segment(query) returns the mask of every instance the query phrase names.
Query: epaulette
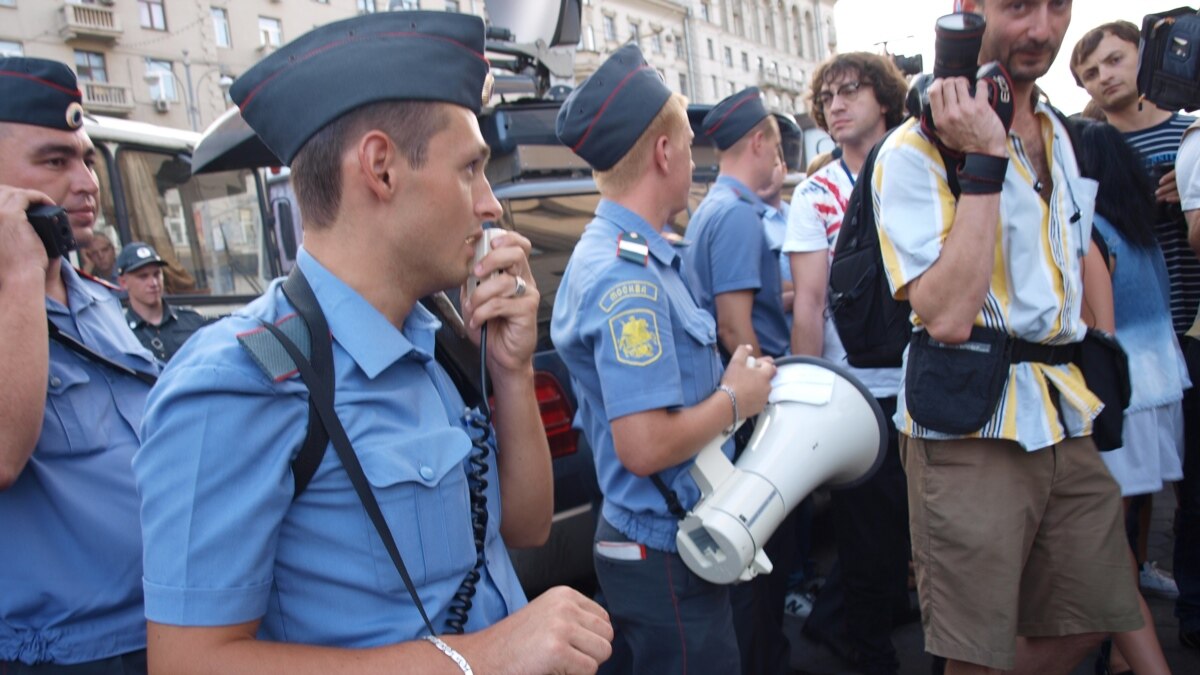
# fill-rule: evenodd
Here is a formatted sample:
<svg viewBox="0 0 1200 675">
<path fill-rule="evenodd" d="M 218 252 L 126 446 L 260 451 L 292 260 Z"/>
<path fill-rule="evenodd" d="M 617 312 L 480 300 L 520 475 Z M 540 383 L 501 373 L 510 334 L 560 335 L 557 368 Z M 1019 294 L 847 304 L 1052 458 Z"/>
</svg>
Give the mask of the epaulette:
<svg viewBox="0 0 1200 675">
<path fill-rule="evenodd" d="M 618 236 L 617 249 L 617 253 L 618 257 L 644 266 L 648 266 L 649 252 L 649 246 L 645 238 L 635 232 L 624 232 Z"/>
<path fill-rule="evenodd" d="M 275 336 L 265 328 L 259 327 L 236 336 L 240 344 L 250 355 L 254 361 L 267 376 L 277 382 L 285 380 L 298 372 L 297 365 Z M 308 329 L 301 317 L 294 313 L 277 320 L 275 324 L 300 350 L 306 358 L 311 355 L 311 342 Z"/>
<path fill-rule="evenodd" d="M 122 290 L 120 287 L 108 281 L 93 275 L 85 271 L 78 267 L 74 267 L 75 271 L 80 277 L 98 284 L 109 290 L 118 292 Z"/>
</svg>

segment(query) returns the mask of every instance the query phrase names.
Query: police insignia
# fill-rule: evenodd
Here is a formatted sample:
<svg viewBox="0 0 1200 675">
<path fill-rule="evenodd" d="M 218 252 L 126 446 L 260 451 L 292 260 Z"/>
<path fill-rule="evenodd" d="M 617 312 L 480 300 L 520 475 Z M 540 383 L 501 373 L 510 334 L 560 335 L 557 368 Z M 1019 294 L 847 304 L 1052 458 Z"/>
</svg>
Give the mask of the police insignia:
<svg viewBox="0 0 1200 675">
<path fill-rule="evenodd" d="M 615 315 L 608 321 L 613 340 L 617 360 L 621 363 L 636 366 L 646 366 L 656 361 L 662 353 L 662 347 L 657 325 L 656 316 L 653 311 L 645 309 L 632 309 Z"/>
<path fill-rule="evenodd" d="M 618 257 L 633 262 L 638 263 L 644 266 L 648 265 L 649 250 L 649 246 L 644 237 L 635 232 L 626 232 L 619 235 L 617 251 Z"/>
<path fill-rule="evenodd" d="M 606 313 L 611 312 L 614 307 L 625 299 L 640 298 L 656 302 L 658 298 L 658 287 L 653 283 L 641 281 L 631 281 L 617 284 L 604 293 L 599 303 L 600 308 Z"/>
</svg>

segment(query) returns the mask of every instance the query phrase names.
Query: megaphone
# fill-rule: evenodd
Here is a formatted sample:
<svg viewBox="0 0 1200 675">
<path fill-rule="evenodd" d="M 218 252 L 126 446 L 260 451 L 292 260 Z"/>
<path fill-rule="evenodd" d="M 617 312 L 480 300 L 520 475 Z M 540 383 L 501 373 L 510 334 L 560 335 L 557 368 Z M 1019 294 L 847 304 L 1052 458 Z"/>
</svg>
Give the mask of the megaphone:
<svg viewBox="0 0 1200 675">
<path fill-rule="evenodd" d="M 789 512 L 817 487 L 849 488 L 868 480 L 883 462 L 887 448 L 887 433 L 882 409 L 864 385 L 845 369 L 822 359 L 794 355 L 776 361 L 777 368 L 767 406 L 759 416 L 754 433 L 735 466 L 720 450 L 732 431 L 721 434 L 699 453 L 690 471 L 701 492 L 700 501 L 680 523 L 676 541 L 682 560 L 696 575 L 712 583 L 725 584 L 748 580 L 773 568 L 762 548 Z"/>
</svg>

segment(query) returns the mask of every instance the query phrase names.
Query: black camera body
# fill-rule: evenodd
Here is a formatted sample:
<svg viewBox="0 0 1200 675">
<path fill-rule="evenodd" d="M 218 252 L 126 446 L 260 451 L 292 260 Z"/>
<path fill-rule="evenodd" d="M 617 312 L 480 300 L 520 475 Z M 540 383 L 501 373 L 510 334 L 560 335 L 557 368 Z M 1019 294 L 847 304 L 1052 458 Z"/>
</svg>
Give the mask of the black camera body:
<svg viewBox="0 0 1200 675">
<path fill-rule="evenodd" d="M 47 204 L 40 204 L 26 210 L 26 216 L 44 245 L 48 258 L 52 260 L 62 256 L 77 248 L 77 243 L 74 237 L 67 213 L 61 207 Z"/>
<path fill-rule="evenodd" d="M 986 86 L 988 90 L 988 102 L 999 118 L 1006 132 L 1011 128 L 1014 111 L 1014 105 L 1011 78 L 1003 65 L 996 60 L 977 67 L 985 24 L 982 14 L 960 12 L 940 17 L 936 25 L 935 53 L 933 79 L 964 77 L 971 81 L 970 91 L 973 96 L 978 86 Z M 945 148 L 937 138 L 937 132 L 926 91 L 921 91 L 921 122 L 924 132 L 950 154 L 955 154 L 953 149 Z"/>
</svg>

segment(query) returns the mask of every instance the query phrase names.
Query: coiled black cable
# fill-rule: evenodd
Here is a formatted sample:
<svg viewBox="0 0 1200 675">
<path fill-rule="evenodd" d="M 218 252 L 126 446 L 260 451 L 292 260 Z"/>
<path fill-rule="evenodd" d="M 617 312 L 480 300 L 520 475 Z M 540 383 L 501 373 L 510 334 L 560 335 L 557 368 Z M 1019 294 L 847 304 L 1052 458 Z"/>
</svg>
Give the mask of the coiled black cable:
<svg viewBox="0 0 1200 675">
<path fill-rule="evenodd" d="M 488 383 L 486 363 L 487 324 L 481 328 L 480 343 L 481 415 L 478 411 L 468 410 L 464 417 L 465 423 L 477 432 L 471 434 L 473 447 L 469 460 L 468 483 L 472 524 L 476 554 L 475 565 L 466 575 L 450 602 L 446 622 L 446 633 L 461 634 L 465 632 L 465 627 L 485 560 L 485 548 L 488 519 L 486 492 L 488 484 L 486 477 L 489 467 L 487 460 L 490 453 L 489 439 L 492 433 L 492 413 L 488 400 Z"/>
</svg>

